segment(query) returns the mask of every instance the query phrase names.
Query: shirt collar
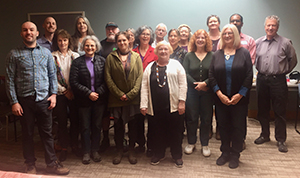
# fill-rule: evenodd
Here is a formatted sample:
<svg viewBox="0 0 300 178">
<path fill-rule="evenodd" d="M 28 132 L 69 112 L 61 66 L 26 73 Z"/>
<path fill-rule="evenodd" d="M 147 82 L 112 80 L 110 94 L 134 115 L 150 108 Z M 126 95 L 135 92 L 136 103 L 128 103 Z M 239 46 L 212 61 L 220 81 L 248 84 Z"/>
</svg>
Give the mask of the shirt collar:
<svg viewBox="0 0 300 178">
<path fill-rule="evenodd" d="M 279 35 L 277 33 L 272 39 L 272 40 L 268 40 L 266 35 L 263 40 L 264 41 L 271 41 L 275 40 L 273 41 L 278 41 Z"/>
</svg>

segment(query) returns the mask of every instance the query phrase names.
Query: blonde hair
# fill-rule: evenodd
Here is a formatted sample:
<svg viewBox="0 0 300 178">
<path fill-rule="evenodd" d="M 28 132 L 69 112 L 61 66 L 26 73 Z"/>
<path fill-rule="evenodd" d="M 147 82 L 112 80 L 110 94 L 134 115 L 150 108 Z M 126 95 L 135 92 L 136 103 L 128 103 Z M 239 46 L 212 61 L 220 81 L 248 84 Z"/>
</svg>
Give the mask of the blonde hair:
<svg viewBox="0 0 300 178">
<path fill-rule="evenodd" d="M 162 41 L 157 44 L 155 50 L 154 48 L 154 52 L 157 56 L 158 55 L 158 51 L 157 53 L 159 47 L 165 45 L 168 47 L 170 54 L 174 53 L 173 52 L 173 50 L 171 46 L 168 42 L 164 41 Z"/>
<path fill-rule="evenodd" d="M 228 28 L 232 30 L 234 38 L 233 47 L 234 48 L 236 49 L 240 47 L 240 35 L 236 26 L 232 24 L 228 24 L 224 26 L 221 32 L 221 36 L 219 44 L 220 48 L 220 49 L 224 49 L 225 45 L 224 42 L 224 38 L 223 33 L 224 33 L 227 28 L 228 30 Z"/>
</svg>

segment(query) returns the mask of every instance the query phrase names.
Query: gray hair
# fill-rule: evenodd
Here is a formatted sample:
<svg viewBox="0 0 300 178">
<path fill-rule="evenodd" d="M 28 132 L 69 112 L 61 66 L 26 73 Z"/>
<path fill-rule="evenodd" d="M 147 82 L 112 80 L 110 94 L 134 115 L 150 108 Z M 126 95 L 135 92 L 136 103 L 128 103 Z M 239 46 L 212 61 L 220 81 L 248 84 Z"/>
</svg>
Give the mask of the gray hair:
<svg viewBox="0 0 300 178">
<path fill-rule="evenodd" d="M 140 45 L 140 42 L 139 37 L 143 32 L 143 31 L 148 29 L 150 32 L 150 38 L 149 45 L 151 45 L 153 43 L 154 39 L 154 33 L 151 27 L 147 26 L 148 25 L 144 25 L 140 27 L 136 30 L 135 37 L 135 43 L 139 45 Z"/>
<path fill-rule="evenodd" d="M 266 17 L 264 25 L 266 25 L 266 21 L 269 20 L 276 20 L 277 21 L 277 25 L 279 29 L 280 19 L 278 16 L 274 15 L 271 15 Z"/>
<path fill-rule="evenodd" d="M 132 28 L 128 28 L 126 31 L 126 32 L 130 32 L 129 31 L 135 35 L 136 31 Z"/>
<path fill-rule="evenodd" d="M 95 51 L 96 53 L 100 51 L 101 50 L 101 46 L 99 41 L 97 37 L 93 35 L 87 35 L 82 41 L 80 48 L 80 50 L 84 51 L 84 47 L 87 40 L 93 40 L 95 42 L 96 46 L 96 51 Z"/>
<path fill-rule="evenodd" d="M 156 30 L 158 27 L 164 27 L 167 33 L 167 27 L 164 23 L 160 23 L 156 26 Z"/>
</svg>

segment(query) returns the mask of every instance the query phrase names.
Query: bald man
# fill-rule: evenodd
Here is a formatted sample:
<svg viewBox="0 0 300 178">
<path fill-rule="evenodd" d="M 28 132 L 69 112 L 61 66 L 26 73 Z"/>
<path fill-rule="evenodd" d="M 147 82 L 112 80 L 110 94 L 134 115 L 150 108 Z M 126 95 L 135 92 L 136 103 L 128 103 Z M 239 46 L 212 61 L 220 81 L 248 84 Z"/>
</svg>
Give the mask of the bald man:
<svg viewBox="0 0 300 178">
<path fill-rule="evenodd" d="M 55 32 L 57 28 L 56 22 L 54 18 L 52 17 L 47 17 L 44 21 L 43 26 L 42 26 L 44 29 L 44 35 L 40 37 L 37 41 L 39 44 L 39 45 L 44 47 L 48 49 L 52 52 L 53 52 L 52 46 L 52 42 L 54 35 Z"/>
<path fill-rule="evenodd" d="M 6 89 L 12 108 L 12 112 L 15 116 L 20 117 L 20 120 L 22 128 L 22 135 L 23 155 L 25 159 L 26 168 L 25 172 L 27 173 L 36 174 L 34 147 L 34 143 L 33 139 L 34 135 L 34 125 L 37 123 L 41 140 L 44 146 L 45 154 L 45 161 L 47 165 L 46 170 L 47 172 L 61 175 L 65 175 L 69 173 L 69 169 L 63 167 L 56 157 L 53 145 L 52 130 L 52 110 L 56 104 L 57 83 L 56 70 L 52 55 L 49 50 L 39 45 L 36 40 L 39 33 L 35 24 L 31 22 L 26 22 L 22 24 L 21 32 L 21 36 L 23 40 L 23 45 L 15 49 L 11 50 L 7 57 L 6 64 Z"/>
</svg>

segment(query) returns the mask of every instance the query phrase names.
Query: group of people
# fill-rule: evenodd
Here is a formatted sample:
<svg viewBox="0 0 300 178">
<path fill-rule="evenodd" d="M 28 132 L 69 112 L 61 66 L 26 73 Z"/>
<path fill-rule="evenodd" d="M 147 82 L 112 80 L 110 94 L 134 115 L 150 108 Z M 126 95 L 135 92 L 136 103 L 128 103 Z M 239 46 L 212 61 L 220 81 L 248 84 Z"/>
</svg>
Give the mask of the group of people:
<svg viewBox="0 0 300 178">
<path fill-rule="evenodd" d="M 95 162 L 102 161 L 99 152 L 103 152 L 110 146 L 109 135 L 110 119 L 114 120 L 114 139 L 116 147 L 116 154 L 112 161 L 113 164 L 119 164 L 123 158 L 125 126 L 127 123 L 129 140 L 128 153 L 128 161 L 132 164 L 137 164 L 136 152 L 145 152 L 151 159 L 151 165 L 158 165 L 165 157 L 166 148 L 170 147 L 171 154 L 177 167 L 183 167 L 182 152 L 183 133 L 186 127 L 188 144 L 184 149 L 185 154 L 192 154 L 196 147 L 198 123 L 200 118 L 200 135 L 201 151 L 204 157 L 210 156 L 209 140 L 212 135 L 212 121 L 214 108 L 217 123 L 216 138 L 221 140 L 221 155 L 216 162 L 217 166 L 229 162 L 229 168 L 238 168 L 240 154 L 245 147 L 248 106 L 253 79 L 253 64 L 258 70 L 256 86 L 258 101 L 258 118 L 262 128 L 261 134 L 255 141 L 255 145 L 270 141 L 269 120 L 270 102 L 275 112 L 275 136 L 280 152 L 287 152 L 286 139 L 286 124 L 287 85 L 285 75 L 292 71 L 297 63 L 295 51 L 290 40 L 278 35 L 279 18 L 274 15 L 267 17 L 265 21 L 266 35 L 256 40 L 242 33 L 243 17 L 239 14 L 233 14 L 229 19 L 229 23 L 220 30 L 220 18 L 214 14 L 207 18 L 208 31 L 199 28 L 193 35 L 191 28 L 184 23 L 177 28 L 168 31 L 165 24 L 159 23 L 154 31 L 147 24 L 135 30 L 131 28 L 121 32 L 115 22 L 106 23 L 106 39 L 99 41 L 86 17 L 80 16 L 76 19 L 74 36 L 72 36 L 64 29 L 57 30 L 56 22 L 53 17 L 46 18 L 43 25 L 46 33 L 38 39 L 39 33 L 36 26 L 33 22 L 22 23 L 21 34 L 23 45 L 11 51 L 8 55 L 6 65 L 6 78 L 7 92 L 14 115 L 21 117 L 23 149 L 27 173 L 36 173 L 33 138 L 34 123 L 38 125 L 39 133 L 45 148 L 45 159 L 48 172 L 62 175 L 70 173 L 60 162 L 67 159 L 68 145 L 75 154 L 82 156 L 82 164 L 90 164 L 91 159 Z M 58 122 L 58 143 L 61 151 L 59 157 L 56 157 L 52 132 L 52 110 Z M 148 124 L 147 134 L 145 139 L 145 118 Z M 68 131 L 68 119 L 70 119 L 70 135 Z M 168 43 L 164 38 L 168 33 Z"/>
</svg>

